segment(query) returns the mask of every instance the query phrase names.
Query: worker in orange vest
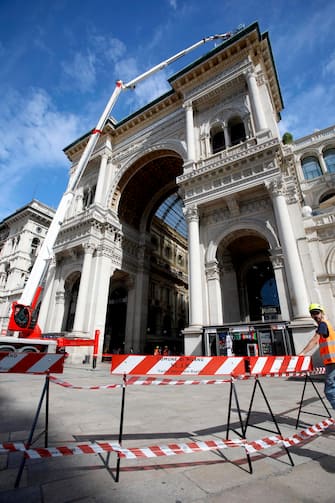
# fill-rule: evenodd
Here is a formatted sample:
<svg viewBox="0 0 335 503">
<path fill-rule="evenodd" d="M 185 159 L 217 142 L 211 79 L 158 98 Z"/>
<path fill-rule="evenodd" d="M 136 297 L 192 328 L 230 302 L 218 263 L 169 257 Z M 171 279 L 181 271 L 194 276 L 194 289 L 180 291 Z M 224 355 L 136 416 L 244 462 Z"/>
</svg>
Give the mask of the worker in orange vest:
<svg viewBox="0 0 335 503">
<path fill-rule="evenodd" d="M 168 346 L 164 346 L 163 352 L 163 356 L 167 356 L 169 355 L 169 351 Z"/>
<path fill-rule="evenodd" d="M 154 350 L 154 355 L 156 356 L 161 354 L 161 351 L 159 346 L 156 346 Z"/>
<path fill-rule="evenodd" d="M 321 357 L 325 366 L 326 375 L 325 382 L 324 392 L 333 409 L 335 409 L 335 330 L 325 316 L 324 309 L 320 304 L 312 303 L 309 307 L 310 315 L 317 324 L 316 332 L 299 355 L 303 355 L 313 349 L 318 343 Z"/>
</svg>

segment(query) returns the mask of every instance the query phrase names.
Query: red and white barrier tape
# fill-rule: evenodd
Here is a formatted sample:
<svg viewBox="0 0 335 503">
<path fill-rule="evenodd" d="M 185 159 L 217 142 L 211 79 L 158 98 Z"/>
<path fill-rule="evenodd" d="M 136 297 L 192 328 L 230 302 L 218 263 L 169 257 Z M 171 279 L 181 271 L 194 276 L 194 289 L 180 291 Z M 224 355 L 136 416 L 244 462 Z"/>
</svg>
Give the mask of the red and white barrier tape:
<svg viewBox="0 0 335 503">
<path fill-rule="evenodd" d="M 74 385 L 68 382 L 59 379 L 53 376 L 50 376 L 50 382 L 66 388 L 77 389 L 86 389 L 90 390 L 107 389 L 114 389 L 122 387 L 122 385 L 120 384 L 100 385 L 90 386 L 82 386 Z"/>
<path fill-rule="evenodd" d="M 216 384 L 223 384 L 231 382 L 231 379 L 212 379 L 190 380 L 177 380 L 166 378 L 163 379 L 149 376 L 145 378 L 138 376 L 136 376 L 126 379 L 126 385 L 142 385 L 146 386 L 153 385 L 161 386 L 172 385 L 174 386 L 187 385 Z M 91 390 L 108 389 L 115 389 L 123 386 L 120 384 L 99 385 L 91 386 L 82 386 L 74 385 L 50 375 L 50 381 L 58 385 L 66 388 Z M 306 376 L 306 372 L 290 372 L 292 373 L 284 372 L 286 373 L 281 373 L 262 375 L 262 377 L 299 377 Z M 242 375 L 232 377 L 233 380 L 248 380 L 256 377 L 248 374 L 240 374 Z M 323 367 L 317 368 L 307 373 L 310 375 L 319 375 L 325 373 L 325 369 Z"/>
<path fill-rule="evenodd" d="M 116 452 L 120 457 L 129 459 L 142 458 L 148 458 L 166 456 L 237 447 L 242 447 L 249 453 L 254 453 L 277 445 L 287 447 L 301 443 L 321 433 L 335 423 L 334 418 L 329 418 L 320 422 L 289 437 L 282 437 L 279 435 L 275 435 L 252 441 L 242 439 L 197 441 L 186 443 L 162 445 L 157 445 L 146 447 L 124 448 L 119 443 L 101 442 L 71 446 L 27 449 L 24 443 L 0 443 L 0 454 L 5 454 L 11 452 L 24 452 L 25 457 L 31 459 L 35 459 L 66 456 L 84 454 L 96 454 L 106 452 Z"/>
</svg>

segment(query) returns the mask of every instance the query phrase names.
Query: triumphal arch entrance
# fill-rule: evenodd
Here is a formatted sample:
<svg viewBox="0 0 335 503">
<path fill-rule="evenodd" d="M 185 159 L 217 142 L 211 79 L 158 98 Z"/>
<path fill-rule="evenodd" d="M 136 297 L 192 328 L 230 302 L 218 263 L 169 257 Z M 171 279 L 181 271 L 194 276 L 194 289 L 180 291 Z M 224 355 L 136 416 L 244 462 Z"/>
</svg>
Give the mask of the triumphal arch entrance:
<svg viewBox="0 0 335 503">
<path fill-rule="evenodd" d="M 50 269 L 41 317 L 46 331 L 62 331 L 89 336 L 97 329 L 101 331 L 100 353 L 127 352 L 153 352 L 157 346 L 176 354 L 224 354 L 229 334 L 236 353 L 278 354 L 295 351 L 295 337 L 309 334 L 312 326 L 307 311 L 309 298 L 303 262 L 304 256 L 298 246 L 302 197 L 296 181 L 293 158 L 280 139 L 278 125 L 283 104 L 268 35 L 260 33 L 257 22 L 217 46 L 168 79 L 169 91 L 118 123 L 111 117 L 107 122 L 80 182 L 55 247 L 55 259 Z M 65 152 L 72 164 L 70 176 L 75 172 L 77 163 L 89 137 L 89 133 L 67 147 Z"/>
</svg>

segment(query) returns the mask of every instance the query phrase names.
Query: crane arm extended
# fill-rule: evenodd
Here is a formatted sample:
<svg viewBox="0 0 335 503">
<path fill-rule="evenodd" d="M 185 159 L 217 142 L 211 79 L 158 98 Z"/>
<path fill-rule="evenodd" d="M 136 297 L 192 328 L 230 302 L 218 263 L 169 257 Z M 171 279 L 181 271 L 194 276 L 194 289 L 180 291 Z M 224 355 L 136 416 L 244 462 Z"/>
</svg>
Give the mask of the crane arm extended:
<svg viewBox="0 0 335 503">
<path fill-rule="evenodd" d="M 121 92 L 127 89 L 133 89 L 140 82 L 202 45 L 208 42 L 216 40 L 226 40 L 233 36 L 236 32 L 241 31 L 241 26 L 236 31 L 206 37 L 155 66 L 127 83 L 120 81 L 116 81 L 116 86 L 95 128 L 91 132 L 89 140 L 80 159 L 75 171 L 70 180 L 66 191 L 62 197 L 41 248 L 39 252 L 31 272 L 20 299 L 20 305 L 34 307 L 37 302 L 36 295 L 40 287 L 42 281 L 48 269 L 49 262 L 52 256 L 53 248 L 69 207 L 74 197 L 74 192 L 87 165 L 97 143 L 100 135 L 111 112 Z"/>
</svg>

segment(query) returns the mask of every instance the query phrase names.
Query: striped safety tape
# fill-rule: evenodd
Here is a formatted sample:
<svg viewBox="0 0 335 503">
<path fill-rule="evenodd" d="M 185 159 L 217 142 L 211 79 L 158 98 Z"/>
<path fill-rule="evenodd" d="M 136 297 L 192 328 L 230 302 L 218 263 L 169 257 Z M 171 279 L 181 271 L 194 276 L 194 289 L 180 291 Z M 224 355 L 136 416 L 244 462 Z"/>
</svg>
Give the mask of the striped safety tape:
<svg viewBox="0 0 335 503">
<path fill-rule="evenodd" d="M 149 376 L 145 378 L 138 376 L 134 376 L 126 379 L 126 385 L 140 385 L 147 386 L 152 385 L 161 386 L 174 385 L 172 386 L 191 385 L 225 384 L 231 382 L 231 379 L 211 379 L 189 380 L 165 378 L 163 379 Z M 120 384 L 99 385 L 91 386 L 81 386 L 75 385 L 52 376 L 50 376 L 50 381 L 58 385 L 66 388 L 91 390 L 108 389 L 117 389 L 123 386 Z M 306 376 L 307 373 L 310 375 L 317 375 L 325 373 L 325 369 L 321 367 L 309 372 L 285 372 L 275 374 L 263 375 L 261 377 L 297 377 Z M 241 375 L 233 377 L 233 380 L 247 380 L 255 377 L 248 374 L 241 374 Z"/>
<path fill-rule="evenodd" d="M 301 443 L 321 433 L 329 427 L 335 424 L 334 418 L 329 418 L 297 433 L 290 437 L 282 437 L 279 435 L 275 435 L 257 440 L 250 441 L 242 439 L 224 440 L 193 441 L 188 443 L 161 445 L 157 445 L 146 447 L 124 448 L 119 443 L 101 442 L 71 446 L 27 449 L 23 443 L 0 443 L 0 454 L 12 452 L 24 452 L 25 457 L 31 459 L 35 459 L 66 456 L 84 454 L 96 454 L 106 452 L 116 452 L 121 457 L 129 459 L 142 458 L 149 458 L 163 456 L 167 456 L 213 450 L 240 447 L 245 448 L 248 453 L 254 453 L 277 445 L 287 447 Z"/>
<path fill-rule="evenodd" d="M 92 386 L 82 386 L 74 385 L 66 381 L 64 381 L 53 376 L 50 376 L 50 382 L 66 388 L 77 389 L 95 390 L 104 389 L 114 389 L 122 387 L 122 385 L 120 384 L 98 385 Z"/>
</svg>

